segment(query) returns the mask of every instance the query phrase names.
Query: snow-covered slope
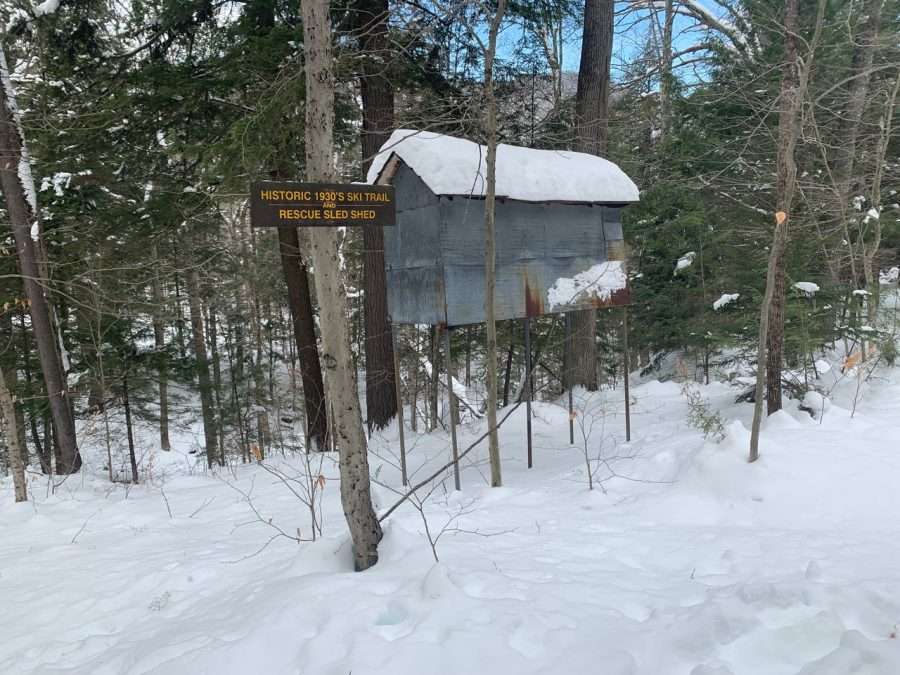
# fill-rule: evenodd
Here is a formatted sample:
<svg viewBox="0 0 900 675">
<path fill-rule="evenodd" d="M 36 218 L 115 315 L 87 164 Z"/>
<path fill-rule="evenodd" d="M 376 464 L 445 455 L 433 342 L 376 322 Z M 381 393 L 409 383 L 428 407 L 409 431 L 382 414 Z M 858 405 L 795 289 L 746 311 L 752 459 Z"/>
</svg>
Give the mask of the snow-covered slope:
<svg viewBox="0 0 900 675">
<path fill-rule="evenodd" d="M 734 389 L 715 384 L 701 391 L 729 420 L 725 441 L 709 444 L 685 423 L 687 407 L 677 384 L 652 382 L 634 387 L 633 443 L 623 443 L 620 393 L 579 398 L 575 448 L 568 444 L 568 412 L 552 404 L 535 404 L 535 469 L 525 469 L 524 408 L 517 409 L 502 428 L 505 488 L 485 487 L 486 452 L 481 448 L 463 470 L 463 492 L 455 493 L 449 480 L 424 503 L 432 535 L 442 531 L 435 564 L 418 511 L 404 506 L 387 522 L 379 565 L 364 574 L 352 573 L 334 466 L 326 461 L 324 538 L 313 545 L 278 537 L 266 520 L 290 534 L 309 534 L 306 509 L 276 477 L 258 467 L 238 466 L 213 477 L 183 454 L 191 443 L 185 436 L 172 454 L 153 453 L 157 480 L 128 490 L 108 486 L 97 463 L 49 496 L 41 479 L 32 480 L 35 503 L 13 505 L 8 483 L 0 487 L 0 670 L 4 674 L 65 672 L 98 674 L 295 673 L 314 675 L 542 674 L 663 675 L 892 675 L 900 672 L 900 540 L 897 523 L 900 516 L 900 371 L 885 370 L 862 388 L 853 418 L 854 379 L 838 384 L 830 406 L 819 422 L 794 408 L 766 420 L 759 463 L 746 464 L 750 405 L 733 406 Z M 373 441 L 373 468 L 382 486 L 375 490 L 381 509 L 391 504 L 399 481 L 392 460 L 396 438 L 390 433 Z M 411 439 L 410 466 L 419 478 L 449 454 L 447 436 L 436 433 Z M 602 487 L 589 493 L 581 448 L 586 437 Z M 478 421 L 460 433 L 463 448 L 479 434 Z M 273 465 L 296 474 L 300 461 L 278 458 Z"/>
</svg>

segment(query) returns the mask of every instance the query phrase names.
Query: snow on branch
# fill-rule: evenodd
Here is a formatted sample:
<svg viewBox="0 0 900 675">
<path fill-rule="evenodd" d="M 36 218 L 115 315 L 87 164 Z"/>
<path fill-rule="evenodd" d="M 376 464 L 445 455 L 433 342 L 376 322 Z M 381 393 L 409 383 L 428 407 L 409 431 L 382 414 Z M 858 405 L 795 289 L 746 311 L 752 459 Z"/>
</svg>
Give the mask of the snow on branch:
<svg viewBox="0 0 900 675">
<path fill-rule="evenodd" d="M 60 0 L 43 0 L 45 1 L 34 7 L 34 13 L 35 17 L 38 17 L 55 13 L 58 9 L 60 4 Z"/>
<path fill-rule="evenodd" d="M 18 177 L 33 215 L 37 216 L 37 194 L 31 168 L 31 164 L 25 141 L 25 137 L 22 129 L 21 116 L 15 99 L 15 95 L 4 50 L 0 45 L 0 86 L 4 90 L 6 104 L 12 118 L 21 146 L 20 156 L 17 169 Z M 34 238 L 34 231 L 32 227 L 32 238 Z"/>
<path fill-rule="evenodd" d="M 699 0 L 682 0 L 682 6 L 676 11 L 694 18 L 709 28 L 722 34 L 730 40 L 737 49 L 746 50 L 751 46 L 746 34 L 735 24 L 726 18 L 718 16 Z"/>
</svg>

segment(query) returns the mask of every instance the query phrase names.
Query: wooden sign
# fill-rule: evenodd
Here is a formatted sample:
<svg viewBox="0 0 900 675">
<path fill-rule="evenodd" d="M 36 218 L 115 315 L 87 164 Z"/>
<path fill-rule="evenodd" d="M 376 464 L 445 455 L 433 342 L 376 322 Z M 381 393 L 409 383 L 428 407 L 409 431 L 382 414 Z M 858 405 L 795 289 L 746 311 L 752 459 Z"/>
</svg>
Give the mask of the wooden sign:
<svg viewBox="0 0 900 675">
<path fill-rule="evenodd" d="M 329 184 L 263 181 L 251 184 L 250 216 L 252 227 L 344 226 L 351 225 L 393 226 L 396 222 L 394 191 L 392 186 L 356 184 Z"/>
</svg>

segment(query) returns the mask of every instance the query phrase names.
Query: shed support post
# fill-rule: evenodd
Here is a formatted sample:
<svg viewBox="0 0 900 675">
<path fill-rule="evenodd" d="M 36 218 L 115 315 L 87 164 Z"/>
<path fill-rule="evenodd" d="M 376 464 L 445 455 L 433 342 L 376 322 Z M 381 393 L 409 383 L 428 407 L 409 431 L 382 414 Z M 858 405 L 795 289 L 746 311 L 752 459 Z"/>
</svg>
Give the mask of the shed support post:
<svg viewBox="0 0 900 675">
<path fill-rule="evenodd" d="M 455 488 L 458 492 L 461 488 L 459 461 L 457 440 L 454 398 L 452 367 L 452 358 L 451 349 L 450 330 L 449 326 L 444 330 L 445 350 L 445 361 L 447 388 L 448 389 L 449 423 L 451 434 L 452 455 L 453 459 Z M 435 377 L 438 377 L 436 370 Z"/>
<path fill-rule="evenodd" d="M 527 464 L 528 468 L 532 468 L 533 464 L 532 438 L 532 414 L 531 410 L 532 398 L 532 359 L 530 335 L 530 317 L 523 318 L 525 345 L 525 390 L 526 412 L 527 448 Z"/>
<path fill-rule="evenodd" d="M 624 381 L 625 409 L 626 442 L 630 442 L 631 434 L 630 407 L 629 377 L 630 371 L 629 344 L 628 308 L 624 305 L 623 310 L 623 359 Z"/>
<path fill-rule="evenodd" d="M 399 352 L 397 340 L 397 333 L 400 327 L 392 322 L 388 325 L 391 333 L 395 390 L 397 409 L 397 416 L 400 450 L 401 477 L 403 487 L 408 485 L 406 454 L 404 420 L 404 406 L 402 390 L 402 385 L 400 377 L 399 356 Z M 413 416 L 415 413 L 415 409 L 413 409 Z"/>
<path fill-rule="evenodd" d="M 564 373 L 564 381 L 567 387 L 568 407 L 569 433 L 570 445 L 574 445 L 574 415 L 573 390 L 571 374 L 567 370 L 571 368 L 571 364 L 564 358 L 564 367 L 567 372 Z M 565 337 L 564 344 L 568 344 L 570 339 L 571 325 L 570 314 L 564 313 Z"/>
</svg>

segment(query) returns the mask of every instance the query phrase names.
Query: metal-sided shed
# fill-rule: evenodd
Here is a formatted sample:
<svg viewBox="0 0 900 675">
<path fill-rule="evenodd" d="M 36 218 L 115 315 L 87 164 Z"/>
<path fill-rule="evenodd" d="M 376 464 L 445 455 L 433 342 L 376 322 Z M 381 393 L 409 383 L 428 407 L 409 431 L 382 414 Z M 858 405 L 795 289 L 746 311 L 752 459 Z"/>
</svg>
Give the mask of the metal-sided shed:
<svg viewBox="0 0 900 675">
<path fill-rule="evenodd" d="M 602 158 L 581 153 L 531 149 L 500 144 L 497 155 L 496 250 L 496 319 L 524 318 L 588 308 L 622 306 L 630 301 L 624 266 L 624 247 L 620 215 L 623 207 L 638 200 L 638 189 L 618 166 Z M 460 325 L 484 322 L 484 205 L 486 149 L 477 143 L 444 135 L 410 130 L 397 130 L 372 162 L 368 182 L 394 185 L 397 208 L 397 227 L 385 228 L 385 254 L 389 310 L 392 323 Z"/>
</svg>

